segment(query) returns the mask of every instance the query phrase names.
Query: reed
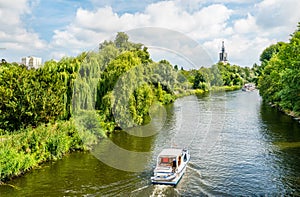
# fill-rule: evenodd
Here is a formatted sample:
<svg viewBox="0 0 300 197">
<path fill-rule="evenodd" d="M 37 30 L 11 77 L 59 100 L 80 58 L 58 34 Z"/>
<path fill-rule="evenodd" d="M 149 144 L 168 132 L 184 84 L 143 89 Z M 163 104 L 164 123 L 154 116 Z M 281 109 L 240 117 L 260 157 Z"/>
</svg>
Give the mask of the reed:
<svg viewBox="0 0 300 197">
<path fill-rule="evenodd" d="M 231 86 L 213 86 L 211 87 L 211 91 L 232 91 L 241 89 L 242 87 L 238 85 L 235 85 Z"/>
<path fill-rule="evenodd" d="M 0 181 L 6 181 L 15 176 L 18 176 L 31 169 L 36 167 L 43 162 L 50 160 L 54 160 L 62 158 L 62 156 L 72 151 L 79 150 L 88 150 L 95 139 L 94 134 L 89 132 L 79 131 L 75 125 L 74 120 L 68 121 L 61 121 L 54 124 L 48 124 L 42 125 L 36 128 L 29 128 L 10 135 L 0 136 L 1 140 L 0 145 Z"/>
</svg>

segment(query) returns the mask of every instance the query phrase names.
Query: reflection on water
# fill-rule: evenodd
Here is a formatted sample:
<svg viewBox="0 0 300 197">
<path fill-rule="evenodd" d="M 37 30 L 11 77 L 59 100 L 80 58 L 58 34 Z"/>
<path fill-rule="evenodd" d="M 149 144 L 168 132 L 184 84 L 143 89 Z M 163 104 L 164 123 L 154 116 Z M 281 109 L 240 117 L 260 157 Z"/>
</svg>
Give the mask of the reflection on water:
<svg viewBox="0 0 300 197">
<path fill-rule="evenodd" d="M 14 186 L 0 186 L 0 196 L 151 196 L 197 196 L 201 195 L 220 196 L 257 196 L 300 195 L 300 124 L 289 117 L 262 103 L 257 91 L 251 92 L 234 91 L 236 92 L 223 92 L 202 96 L 191 96 L 178 99 L 174 104 L 166 106 L 166 113 L 162 112 L 153 118 L 154 126 L 142 127 L 129 131 L 132 135 L 124 132 L 110 137 L 101 143 L 98 147 L 99 151 L 108 152 L 117 164 L 135 168 L 139 159 L 136 153 L 147 153 L 138 172 L 129 172 L 116 169 L 105 164 L 93 154 L 87 153 L 73 153 L 58 161 L 44 164 L 41 168 L 33 170 L 22 177 L 13 180 L 8 183 Z M 175 187 L 156 185 L 151 185 L 150 179 L 155 164 L 156 156 L 162 149 L 169 146 L 188 147 L 191 153 L 191 159 L 186 172 L 179 184 Z M 121 157 L 109 149 L 108 142 L 130 152 L 125 158 Z M 147 137 L 139 136 L 143 130 L 155 134 Z M 165 124 L 156 124 L 165 117 Z"/>
<path fill-rule="evenodd" d="M 287 193 L 295 195 L 300 195 L 300 166 L 298 165 L 300 161 L 300 124 L 296 121 L 292 121 L 292 118 L 266 105 L 262 105 L 261 110 L 261 117 L 265 124 L 264 123 L 265 128 L 263 133 L 267 141 L 271 142 L 273 146 L 272 150 L 275 158 L 274 160 L 273 167 L 278 171 L 279 175 L 277 178 L 279 182 L 285 183 L 282 186 L 282 190 Z"/>
</svg>

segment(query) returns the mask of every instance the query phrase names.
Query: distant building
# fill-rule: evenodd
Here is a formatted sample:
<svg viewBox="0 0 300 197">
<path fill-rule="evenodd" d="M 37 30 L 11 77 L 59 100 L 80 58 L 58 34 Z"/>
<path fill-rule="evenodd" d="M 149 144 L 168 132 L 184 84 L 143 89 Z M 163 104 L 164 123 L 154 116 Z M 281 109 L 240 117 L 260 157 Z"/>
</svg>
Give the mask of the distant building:
<svg viewBox="0 0 300 197">
<path fill-rule="evenodd" d="M 227 57 L 227 53 L 225 51 L 224 41 L 222 41 L 222 46 L 221 53 L 219 53 L 219 62 L 226 63 L 228 63 Z"/>
<path fill-rule="evenodd" d="M 35 69 L 39 68 L 42 64 L 42 59 L 37 57 L 29 56 L 27 57 L 22 58 L 22 64 L 24 64 L 28 69 L 35 68 Z"/>
</svg>

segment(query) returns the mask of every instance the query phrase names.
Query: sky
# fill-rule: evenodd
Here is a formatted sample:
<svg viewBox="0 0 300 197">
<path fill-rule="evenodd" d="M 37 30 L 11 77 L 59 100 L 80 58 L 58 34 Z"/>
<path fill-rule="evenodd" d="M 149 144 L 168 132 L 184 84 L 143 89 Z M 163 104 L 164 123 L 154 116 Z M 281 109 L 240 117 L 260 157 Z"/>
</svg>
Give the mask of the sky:
<svg viewBox="0 0 300 197">
<path fill-rule="evenodd" d="M 97 50 L 100 42 L 113 39 L 117 32 L 128 32 L 131 42 L 141 42 L 148 46 L 153 60 L 166 59 L 180 66 L 191 64 L 197 66 L 210 63 L 197 57 L 209 57 L 212 64 L 217 62 L 222 43 L 224 40 L 229 63 L 250 67 L 255 63 L 259 63 L 259 56 L 265 48 L 279 41 L 288 42 L 291 34 L 295 31 L 300 20 L 300 0 L 170 0 L 166 1 L 160 0 L 18 0 L 12 1 L 0 0 L 0 59 L 4 58 L 9 62 L 21 62 L 21 58 L 27 56 L 41 57 L 45 62 L 52 59 L 59 60 L 65 56 L 78 56 L 81 52 Z M 184 61 L 179 60 L 182 57 Z"/>
</svg>

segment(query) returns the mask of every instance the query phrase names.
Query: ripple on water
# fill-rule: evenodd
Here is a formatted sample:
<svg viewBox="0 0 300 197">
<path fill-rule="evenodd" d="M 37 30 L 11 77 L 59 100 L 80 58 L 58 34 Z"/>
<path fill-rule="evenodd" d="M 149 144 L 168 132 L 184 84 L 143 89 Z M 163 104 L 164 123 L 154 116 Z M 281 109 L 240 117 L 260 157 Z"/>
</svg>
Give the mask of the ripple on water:
<svg viewBox="0 0 300 197">
<path fill-rule="evenodd" d="M 35 195 L 42 196 L 48 194 L 55 196 L 66 196 L 70 195 L 79 196 L 157 196 L 300 196 L 300 128 L 297 122 L 271 108 L 262 104 L 257 92 L 248 92 L 236 91 L 228 93 L 223 92 L 204 96 L 190 96 L 179 99 L 172 105 L 166 106 L 168 115 L 162 129 L 155 135 L 146 139 L 137 138 L 126 134 L 115 135 L 114 140 L 119 142 L 126 149 L 139 151 L 143 150 L 151 152 L 153 156 L 146 165 L 144 172 L 136 173 L 126 172 L 109 167 L 90 154 L 82 153 L 75 153 L 56 162 L 51 163 L 46 167 L 31 172 L 8 183 L 21 189 L 17 190 L 4 185 L 0 186 L 0 196 L 26 196 Z M 185 174 L 177 187 L 152 185 L 150 180 L 157 156 L 161 149 L 175 145 L 188 147 L 191 153 L 191 159 Z"/>
</svg>

